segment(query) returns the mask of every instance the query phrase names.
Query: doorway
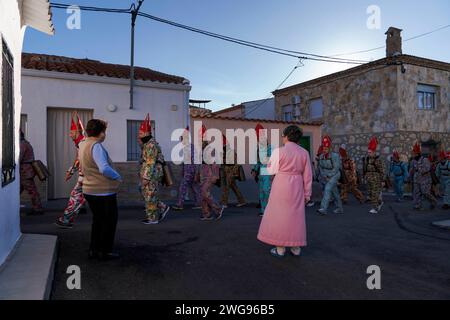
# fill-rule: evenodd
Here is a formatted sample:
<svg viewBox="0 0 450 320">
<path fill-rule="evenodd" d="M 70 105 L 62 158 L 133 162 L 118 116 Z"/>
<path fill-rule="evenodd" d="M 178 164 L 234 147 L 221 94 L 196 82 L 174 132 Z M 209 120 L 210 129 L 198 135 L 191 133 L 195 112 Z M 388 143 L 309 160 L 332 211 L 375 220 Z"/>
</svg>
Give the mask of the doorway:
<svg viewBox="0 0 450 320">
<path fill-rule="evenodd" d="M 75 184 L 76 174 L 66 183 L 65 178 L 66 172 L 73 163 L 76 157 L 76 149 L 72 140 L 69 135 L 72 117 L 72 113 L 76 110 L 84 126 L 93 116 L 93 111 L 85 109 L 47 108 L 47 164 L 51 175 L 48 180 L 48 199 L 68 198 L 72 189 Z"/>
</svg>

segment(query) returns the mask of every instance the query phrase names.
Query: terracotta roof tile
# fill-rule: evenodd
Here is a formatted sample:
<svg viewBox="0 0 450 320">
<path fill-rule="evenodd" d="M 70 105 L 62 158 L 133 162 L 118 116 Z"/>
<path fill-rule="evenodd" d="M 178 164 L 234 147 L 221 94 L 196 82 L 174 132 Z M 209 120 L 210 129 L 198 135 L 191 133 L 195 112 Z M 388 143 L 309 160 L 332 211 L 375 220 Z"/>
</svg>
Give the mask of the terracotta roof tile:
<svg viewBox="0 0 450 320">
<path fill-rule="evenodd" d="M 43 70 L 49 71 L 102 76 L 117 78 L 129 79 L 130 67 L 126 65 L 112 64 L 89 59 L 79 59 L 67 57 L 42 54 L 26 53 L 22 53 L 22 67 L 26 69 Z M 167 74 L 155 71 L 147 68 L 139 67 L 135 67 L 135 79 L 138 80 L 167 83 L 182 84 L 186 79 L 182 77 Z"/>
<path fill-rule="evenodd" d="M 303 125 L 320 126 L 324 123 L 321 121 L 312 121 L 308 122 L 304 121 L 283 121 L 279 120 L 261 119 L 246 118 L 236 117 L 227 117 L 215 115 L 212 113 L 208 114 L 191 114 L 191 118 L 197 118 L 204 119 L 202 118 L 213 119 L 221 120 L 236 121 L 243 121 L 258 122 L 273 123 L 288 124 Z"/>
</svg>

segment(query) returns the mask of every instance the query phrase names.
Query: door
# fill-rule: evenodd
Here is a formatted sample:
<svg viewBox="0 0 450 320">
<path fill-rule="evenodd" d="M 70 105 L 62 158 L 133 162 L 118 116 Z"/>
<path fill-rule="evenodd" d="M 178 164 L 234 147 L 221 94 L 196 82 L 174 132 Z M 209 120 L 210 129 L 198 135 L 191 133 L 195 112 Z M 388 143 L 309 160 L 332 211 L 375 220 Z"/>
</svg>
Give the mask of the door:
<svg viewBox="0 0 450 320">
<path fill-rule="evenodd" d="M 302 138 L 301 136 L 300 144 L 303 148 L 307 150 L 309 154 L 311 154 L 310 137 L 308 136 L 303 136 Z"/>
<path fill-rule="evenodd" d="M 48 199 L 68 198 L 72 189 L 76 182 L 76 175 L 69 181 L 65 182 L 65 173 L 73 163 L 76 157 L 76 149 L 72 140 L 69 135 L 72 115 L 73 111 L 77 111 L 81 120 L 84 125 L 93 117 L 93 111 L 84 109 L 48 108 L 47 111 L 47 164 L 51 175 L 48 181 Z"/>
</svg>

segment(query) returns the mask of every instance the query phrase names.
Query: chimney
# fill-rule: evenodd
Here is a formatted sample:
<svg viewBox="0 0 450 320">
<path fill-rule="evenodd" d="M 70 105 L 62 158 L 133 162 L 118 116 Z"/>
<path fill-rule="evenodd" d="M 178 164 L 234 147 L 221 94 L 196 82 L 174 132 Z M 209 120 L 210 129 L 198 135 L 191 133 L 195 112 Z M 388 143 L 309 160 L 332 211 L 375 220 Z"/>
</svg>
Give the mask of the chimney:
<svg viewBox="0 0 450 320">
<path fill-rule="evenodd" d="M 387 35 L 386 42 L 386 55 L 387 57 L 391 57 L 402 54 L 402 41 L 401 34 L 402 30 L 394 27 L 390 27 L 385 34 Z"/>
</svg>

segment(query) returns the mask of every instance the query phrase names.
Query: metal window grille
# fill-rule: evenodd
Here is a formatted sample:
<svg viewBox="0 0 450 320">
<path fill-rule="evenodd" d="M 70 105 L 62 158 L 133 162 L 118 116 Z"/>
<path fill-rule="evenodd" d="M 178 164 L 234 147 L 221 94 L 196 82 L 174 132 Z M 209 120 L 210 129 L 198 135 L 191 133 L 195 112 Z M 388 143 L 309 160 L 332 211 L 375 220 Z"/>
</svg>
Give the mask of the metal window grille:
<svg viewBox="0 0 450 320">
<path fill-rule="evenodd" d="M 2 40 L 2 161 L 1 165 L 2 175 L 2 188 L 15 180 L 15 162 L 14 115 L 14 64 L 13 57 L 4 40 Z"/>
<path fill-rule="evenodd" d="M 141 124 L 142 120 L 127 120 L 127 161 L 139 161 L 141 157 L 141 149 L 138 142 L 138 136 L 139 128 Z M 153 137 L 155 137 L 155 122 L 151 120 L 152 132 Z"/>
</svg>

